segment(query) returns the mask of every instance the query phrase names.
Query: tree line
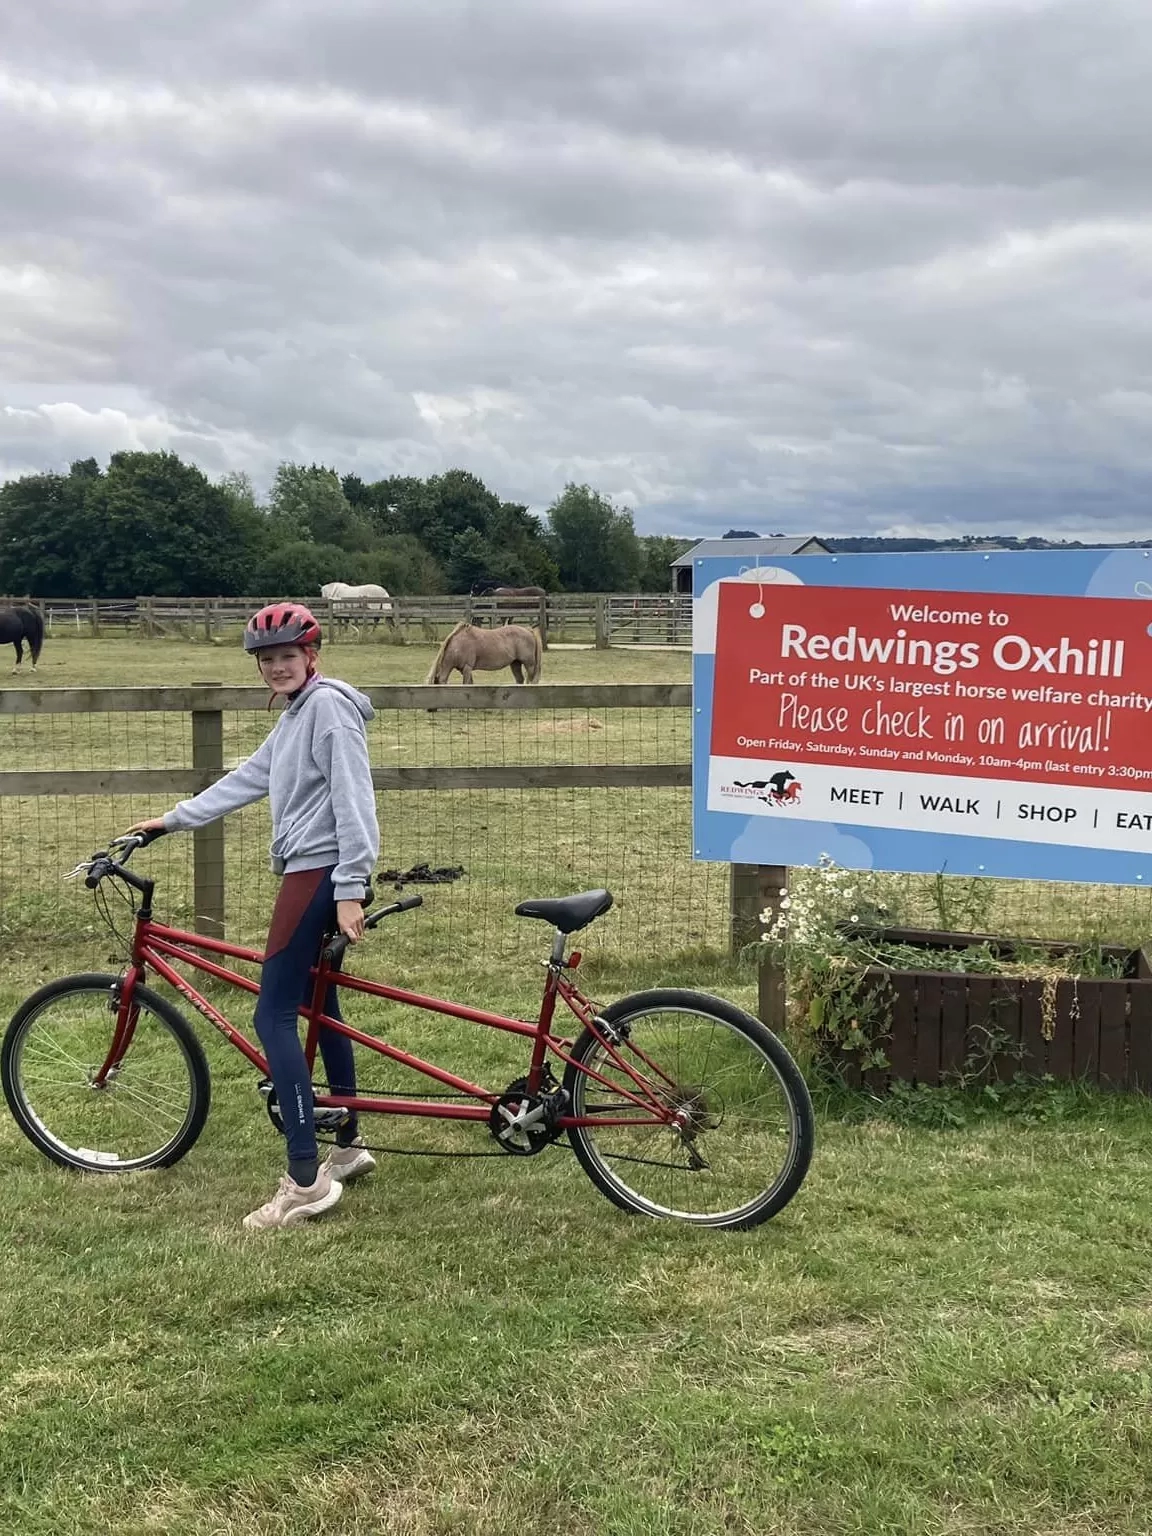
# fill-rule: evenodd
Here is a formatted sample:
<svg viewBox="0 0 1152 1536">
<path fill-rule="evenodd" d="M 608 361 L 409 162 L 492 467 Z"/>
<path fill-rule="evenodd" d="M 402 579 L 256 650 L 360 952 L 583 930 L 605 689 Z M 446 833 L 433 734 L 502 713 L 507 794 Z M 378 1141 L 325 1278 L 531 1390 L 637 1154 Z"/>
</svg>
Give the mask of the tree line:
<svg viewBox="0 0 1152 1536">
<path fill-rule="evenodd" d="M 67 473 L 29 474 L 0 486 L 0 592 L 89 597 L 310 594 L 329 581 L 382 584 L 393 594 L 467 592 L 486 583 L 574 591 L 668 591 L 671 564 L 691 541 L 637 535 L 630 514 L 587 485 L 568 484 L 541 518 L 499 496 L 468 470 L 456 469 L 426 478 L 399 476 L 368 482 L 320 465 L 280 464 L 266 502 L 259 499 L 248 476 L 230 473 L 215 481 L 174 453 L 114 453 L 105 470 L 93 459 L 74 462 Z"/>
</svg>

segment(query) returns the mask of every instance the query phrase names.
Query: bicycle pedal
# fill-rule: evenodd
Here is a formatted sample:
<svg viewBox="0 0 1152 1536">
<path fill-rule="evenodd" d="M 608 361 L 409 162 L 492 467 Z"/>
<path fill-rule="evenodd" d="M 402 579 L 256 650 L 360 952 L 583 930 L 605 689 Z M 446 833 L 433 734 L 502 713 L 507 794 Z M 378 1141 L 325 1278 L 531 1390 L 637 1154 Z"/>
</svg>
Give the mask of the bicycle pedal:
<svg viewBox="0 0 1152 1536">
<path fill-rule="evenodd" d="M 339 1107 L 314 1107 L 314 1125 L 317 1130 L 332 1131 L 339 1130 L 347 1121 L 350 1111 Z M 278 1130 L 283 1131 L 283 1122 L 277 1097 L 274 1086 L 270 1079 L 264 1078 L 257 1084 L 258 1090 L 264 1100 L 269 1117 Z"/>
<path fill-rule="evenodd" d="M 334 1107 L 317 1108 L 314 1111 L 314 1122 L 317 1129 L 332 1130 L 338 1129 L 348 1120 L 348 1111 L 342 1108 Z"/>
</svg>

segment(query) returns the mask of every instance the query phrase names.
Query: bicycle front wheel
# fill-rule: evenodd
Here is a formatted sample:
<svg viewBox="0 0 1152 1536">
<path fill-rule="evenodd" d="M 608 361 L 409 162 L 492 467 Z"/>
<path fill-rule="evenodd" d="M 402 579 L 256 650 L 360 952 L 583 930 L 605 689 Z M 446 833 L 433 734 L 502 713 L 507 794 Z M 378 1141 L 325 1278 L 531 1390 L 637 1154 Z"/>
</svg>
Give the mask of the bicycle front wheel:
<svg viewBox="0 0 1152 1536">
<path fill-rule="evenodd" d="M 579 1036 L 564 1078 L 571 1115 L 588 1123 L 568 1128 L 570 1142 L 585 1171 L 603 1194 L 626 1211 L 717 1228 L 749 1228 L 778 1213 L 798 1191 L 809 1165 L 815 1141 L 811 1099 L 798 1067 L 782 1042 L 757 1020 L 721 998 L 669 988 L 624 998 L 603 1011 L 605 1043 L 587 1029 Z M 661 1113 L 642 1108 L 655 1102 Z"/>
<path fill-rule="evenodd" d="M 187 1022 L 169 1002 L 140 984 L 133 991 L 134 1029 L 122 1058 L 99 1086 L 95 1082 L 112 1044 L 116 1025 L 115 976 L 95 973 L 68 977 L 45 986 L 25 1001 L 7 1027 L 0 1058 L 3 1091 L 18 1126 L 40 1151 L 61 1166 L 92 1172 L 119 1172 L 171 1166 L 191 1148 L 205 1123 L 210 1097 L 208 1069 L 203 1050 Z"/>
</svg>

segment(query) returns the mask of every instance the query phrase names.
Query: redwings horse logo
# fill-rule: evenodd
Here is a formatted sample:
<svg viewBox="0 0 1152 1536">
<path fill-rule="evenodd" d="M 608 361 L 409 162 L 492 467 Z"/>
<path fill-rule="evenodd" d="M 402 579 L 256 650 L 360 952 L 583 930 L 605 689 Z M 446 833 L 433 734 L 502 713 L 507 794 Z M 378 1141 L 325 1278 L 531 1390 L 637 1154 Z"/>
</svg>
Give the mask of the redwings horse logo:
<svg viewBox="0 0 1152 1536">
<path fill-rule="evenodd" d="M 757 798 L 771 805 L 784 808 L 799 805 L 801 798 L 802 784 L 790 770 L 782 770 L 772 774 L 767 781 L 736 782 L 736 787 L 767 792 L 758 794 Z"/>
</svg>

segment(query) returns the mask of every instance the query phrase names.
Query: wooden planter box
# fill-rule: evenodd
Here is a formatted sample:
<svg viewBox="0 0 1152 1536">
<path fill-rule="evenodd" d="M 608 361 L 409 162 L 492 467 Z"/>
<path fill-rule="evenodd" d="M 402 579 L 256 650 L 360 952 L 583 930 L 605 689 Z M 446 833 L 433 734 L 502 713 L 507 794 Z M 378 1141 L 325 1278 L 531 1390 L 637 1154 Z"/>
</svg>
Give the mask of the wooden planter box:
<svg viewBox="0 0 1152 1536">
<path fill-rule="evenodd" d="M 1152 965 L 1145 951 L 1102 945 L 1103 954 L 1123 965 L 1121 977 L 1060 977 L 1053 985 L 1043 980 L 931 970 L 931 952 L 986 944 L 993 952 L 1010 959 L 1021 950 L 1059 956 L 1083 948 L 1075 943 L 1031 941 L 1024 945 L 987 935 L 885 928 L 877 938 L 925 950 L 925 970 L 868 969 L 858 996 L 865 1007 L 868 996 L 890 1014 L 890 1034 L 880 1042 L 888 1059 L 887 1067 L 861 1069 L 857 1052 L 842 1051 L 843 1075 L 848 1083 L 884 1092 L 892 1080 L 936 1086 L 972 1069 L 973 1061 L 983 1064 L 985 1081 L 1007 1081 L 1018 1075 L 1082 1081 L 1115 1090 L 1152 1093 Z M 988 1057 L 989 1031 L 1005 1041 L 1002 1049 Z"/>
</svg>

